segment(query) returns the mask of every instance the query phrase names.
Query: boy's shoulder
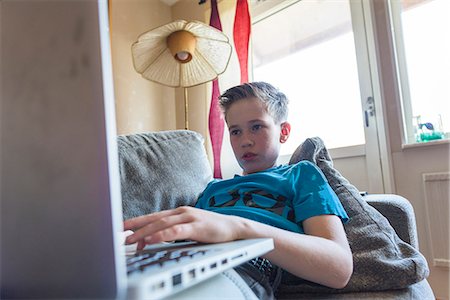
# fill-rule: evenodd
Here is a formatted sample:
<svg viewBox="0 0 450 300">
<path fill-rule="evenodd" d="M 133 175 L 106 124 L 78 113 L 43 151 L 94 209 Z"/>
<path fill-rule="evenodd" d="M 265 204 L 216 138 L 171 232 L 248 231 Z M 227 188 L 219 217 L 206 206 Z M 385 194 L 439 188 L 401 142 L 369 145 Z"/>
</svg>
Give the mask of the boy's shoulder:
<svg viewBox="0 0 450 300">
<path fill-rule="evenodd" d="M 301 180 L 305 178 L 320 176 L 325 180 L 325 176 L 321 169 L 314 163 L 305 159 L 294 164 L 284 165 L 278 169 L 273 171 L 283 177 L 287 177 L 291 178 L 295 180 Z"/>
<path fill-rule="evenodd" d="M 312 166 L 316 168 L 318 166 L 312 162 L 308 160 L 301 160 L 296 163 L 289 165 L 292 166 Z"/>
<path fill-rule="evenodd" d="M 291 164 L 281 165 L 278 169 L 274 169 L 274 171 L 278 171 L 276 170 L 283 172 L 285 171 L 296 170 L 300 171 L 305 170 L 319 170 L 318 166 L 312 162 L 307 160 L 302 160 L 298 162 L 293 164 Z"/>
</svg>

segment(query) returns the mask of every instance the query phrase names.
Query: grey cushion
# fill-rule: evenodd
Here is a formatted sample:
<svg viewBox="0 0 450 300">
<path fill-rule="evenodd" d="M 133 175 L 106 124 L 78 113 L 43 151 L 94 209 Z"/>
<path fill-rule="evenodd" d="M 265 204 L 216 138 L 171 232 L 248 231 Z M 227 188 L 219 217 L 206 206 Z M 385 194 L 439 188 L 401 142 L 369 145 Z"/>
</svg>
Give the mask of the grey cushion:
<svg viewBox="0 0 450 300">
<path fill-rule="evenodd" d="M 394 289 L 383 291 L 366 291 L 335 294 L 317 293 L 303 293 L 291 294 L 277 295 L 277 300 L 288 299 L 297 300 L 301 299 L 316 300 L 336 300 L 334 299 L 343 300 L 382 300 L 386 299 L 405 300 L 435 300 L 433 292 L 427 280 L 422 280 L 422 281 L 401 289 Z"/>
<path fill-rule="evenodd" d="M 310 138 L 300 145 L 291 158 L 290 163 L 295 163 L 302 160 L 308 160 L 316 164 L 322 171 L 343 205 L 350 218 L 349 222 L 344 225 L 353 255 L 354 265 L 354 271 L 349 283 L 343 290 L 335 290 L 305 281 L 288 274 L 284 277 L 281 288 L 284 293 L 309 292 L 327 292 L 374 291 L 405 288 L 426 278 L 429 273 L 428 266 L 424 257 L 413 247 L 399 238 L 385 217 L 363 200 L 358 190 L 345 179 L 334 167 L 328 152 L 320 138 Z"/>
<path fill-rule="evenodd" d="M 118 136 L 118 145 L 123 211 L 123 218 L 127 219 L 141 215 L 185 205 L 194 205 L 198 196 L 212 178 L 212 172 L 204 148 L 202 136 L 196 132 L 183 130 L 177 130 Z"/>
<path fill-rule="evenodd" d="M 411 204 L 407 199 L 402 197 L 402 196 L 390 194 L 370 194 L 363 197 L 364 200 L 389 220 L 389 222 L 399 237 L 404 241 L 411 245 L 418 250 L 419 247 L 415 217 L 414 210 Z"/>
</svg>

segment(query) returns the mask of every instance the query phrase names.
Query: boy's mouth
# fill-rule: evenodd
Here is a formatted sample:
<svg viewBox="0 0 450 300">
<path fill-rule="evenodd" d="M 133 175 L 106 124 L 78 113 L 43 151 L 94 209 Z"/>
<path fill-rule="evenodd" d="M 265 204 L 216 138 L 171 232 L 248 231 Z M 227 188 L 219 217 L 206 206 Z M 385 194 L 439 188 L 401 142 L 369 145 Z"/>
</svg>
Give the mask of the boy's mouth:
<svg viewBox="0 0 450 300">
<path fill-rule="evenodd" d="M 254 153 L 248 152 L 246 154 L 245 152 L 242 156 L 242 159 L 246 161 L 251 160 L 253 160 L 257 155 Z"/>
</svg>

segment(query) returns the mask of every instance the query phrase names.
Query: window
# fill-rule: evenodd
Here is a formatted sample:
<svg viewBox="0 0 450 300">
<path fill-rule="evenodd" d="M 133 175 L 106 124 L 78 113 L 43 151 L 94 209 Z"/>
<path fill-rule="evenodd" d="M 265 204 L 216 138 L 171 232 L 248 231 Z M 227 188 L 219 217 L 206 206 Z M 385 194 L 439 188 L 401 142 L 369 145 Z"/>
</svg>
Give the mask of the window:
<svg viewBox="0 0 450 300">
<path fill-rule="evenodd" d="M 317 136 L 321 137 L 329 148 L 334 148 L 365 144 L 363 120 L 357 64 L 349 1 L 321 1 L 312 0 L 308 1 L 299 1 L 275 10 L 272 14 L 263 18 L 254 17 L 252 32 L 253 62 L 253 81 L 266 81 L 279 88 L 286 94 L 290 101 L 289 121 L 292 126 L 291 137 L 281 150 L 282 154 L 292 153 L 301 141 L 308 137 Z"/>
<path fill-rule="evenodd" d="M 450 0 L 418 0 L 414 1 L 406 0 L 396 0 L 391 2 L 391 11 L 397 54 L 397 60 L 401 89 L 404 117 L 405 139 L 406 143 L 425 142 L 442 139 L 448 139 L 450 130 Z"/>
</svg>

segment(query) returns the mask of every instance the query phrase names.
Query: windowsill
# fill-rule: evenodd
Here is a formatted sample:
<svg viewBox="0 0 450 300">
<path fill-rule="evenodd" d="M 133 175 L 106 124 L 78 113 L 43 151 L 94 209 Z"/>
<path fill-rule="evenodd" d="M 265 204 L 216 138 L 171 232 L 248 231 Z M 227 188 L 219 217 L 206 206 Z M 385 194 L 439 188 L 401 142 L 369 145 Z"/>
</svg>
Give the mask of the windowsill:
<svg viewBox="0 0 450 300">
<path fill-rule="evenodd" d="M 450 139 L 440 139 L 442 140 L 437 140 L 426 142 L 419 142 L 407 144 L 402 144 L 402 149 L 407 149 L 414 148 L 431 146 L 438 145 L 443 145 L 450 144 Z"/>
</svg>

